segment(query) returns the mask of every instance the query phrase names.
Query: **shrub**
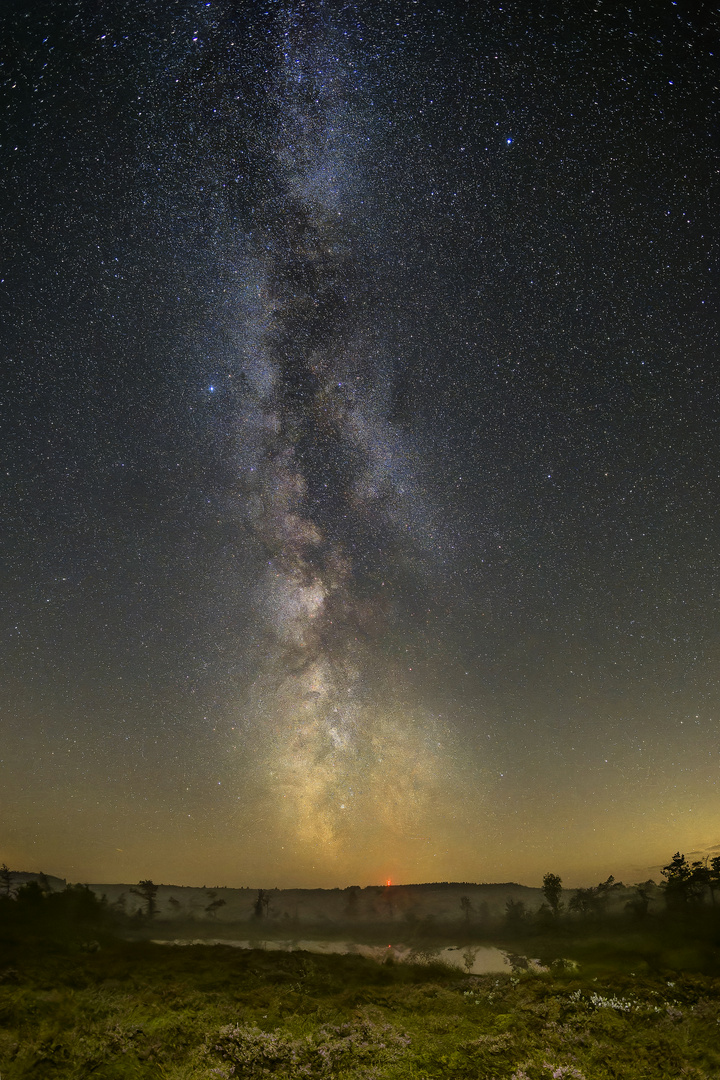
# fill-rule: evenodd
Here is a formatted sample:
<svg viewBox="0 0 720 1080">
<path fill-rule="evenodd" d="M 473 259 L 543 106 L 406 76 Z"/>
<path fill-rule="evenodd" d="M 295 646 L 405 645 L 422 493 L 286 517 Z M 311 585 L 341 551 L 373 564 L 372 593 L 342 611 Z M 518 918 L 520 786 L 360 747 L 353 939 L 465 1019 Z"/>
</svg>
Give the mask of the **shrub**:
<svg viewBox="0 0 720 1080">
<path fill-rule="evenodd" d="M 343 1076 L 368 1076 L 367 1067 L 389 1063 L 399 1058 L 409 1045 L 410 1039 L 389 1024 L 376 1022 L 364 1016 L 350 1022 L 338 1025 L 323 1025 L 315 1033 L 304 1038 L 293 1038 L 283 1033 L 267 1032 L 254 1025 L 240 1023 L 223 1027 L 217 1040 L 208 1047 L 210 1054 L 215 1053 L 230 1066 L 228 1076 L 260 1078 L 272 1073 L 279 1077 L 334 1077 L 341 1069 Z"/>
</svg>

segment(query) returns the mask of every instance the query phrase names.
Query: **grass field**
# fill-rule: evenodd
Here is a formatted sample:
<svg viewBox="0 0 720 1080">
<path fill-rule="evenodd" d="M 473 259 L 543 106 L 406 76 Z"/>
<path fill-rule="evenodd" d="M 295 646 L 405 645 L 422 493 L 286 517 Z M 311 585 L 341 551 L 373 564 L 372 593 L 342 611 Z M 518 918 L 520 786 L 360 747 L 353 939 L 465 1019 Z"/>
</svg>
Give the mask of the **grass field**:
<svg viewBox="0 0 720 1080">
<path fill-rule="evenodd" d="M 327 1078 L 476 1078 L 484 1080 L 679 1080 L 717 1080 L 720 1076 L 720 981 L 695 960 L 686 971 L 679 953 L 661 960 L 645 942 L 585 940 L 576 952 L 582 967 L 542 973 L 471 977 L 436 965 L 381 964 L 358 957 L 239 950 L 220 946 L 166 947 L 143 941 L 122 941 L 107 935 L 99 945 L 25 938 L 5 941 L 0 966 L 0 1080 L 48 1080 L 52 1078 L 218 1080 L 226 1077 Z"/>
</svg>

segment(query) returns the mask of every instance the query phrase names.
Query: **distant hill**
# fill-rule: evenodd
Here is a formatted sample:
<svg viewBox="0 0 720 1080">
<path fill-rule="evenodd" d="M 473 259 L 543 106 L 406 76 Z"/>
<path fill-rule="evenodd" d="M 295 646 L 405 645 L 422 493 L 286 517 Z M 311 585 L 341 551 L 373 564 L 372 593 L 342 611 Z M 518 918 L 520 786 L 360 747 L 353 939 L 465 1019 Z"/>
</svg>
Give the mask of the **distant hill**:
<svg viewBox="0 0 720 1080">
<path fill-rule="evenodd" d="M 67 884 L 66 879 L 59 878 L 54 876 L 41 873 L 18 871 L 12 871 L 10 875 L 11 881 L 11 887 L 13 890 L 30 881 L 34 881 L 45 882 L 52 891 L 59 891 L 65 888 Z"/>
</svg>

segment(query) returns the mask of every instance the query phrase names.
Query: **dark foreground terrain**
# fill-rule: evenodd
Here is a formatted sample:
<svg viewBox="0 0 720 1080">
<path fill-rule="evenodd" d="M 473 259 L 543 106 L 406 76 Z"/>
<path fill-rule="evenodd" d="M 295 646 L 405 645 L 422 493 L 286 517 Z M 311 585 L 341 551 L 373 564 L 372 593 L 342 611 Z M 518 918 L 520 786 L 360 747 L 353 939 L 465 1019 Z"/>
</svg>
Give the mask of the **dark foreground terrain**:
<svg viewBox="0 0 720 1080">
<path fill-rule="evenodd" d="M 2 1080 L 61 1078 L 207 1080 L 229 1077 L 498 1078 L 504 1080 L 579 1080 L 685 1078 L 708 1080 L 720 1077 L 720 982 L 710 974 L 676 972 L 611 970 L 590 958 L 579 973 L 557 968 L 549 973 L 469 977 L 439 966 L 382 964 L 356 956 L 322 956 L 245 951 L 219 946 L 165 947 L 147 942 L 104 941 L 99 943 L 5 942 L 5 963 L 0 972 L 0 1073 Z"/>
<path fill-rule="evenodd" d="M 323 955 L 197 943 L 181 947 L 154 943 L 150 938 L 174 937 L 181 923 L 155 918 L 149 891 L 146 914 L 126 918 L 84 886 L 69 886 L 59 893 L 38 880 L 0 896 L 0 1080 L 132 1080 L 221 1080 L 225 1078 L 310 1078 L 525 1080 L 715 1080 L 720 1078 L 720 915 L 717 905 L 683 900 L 654 915 L 632 906 L 610 916 L 600 906 L 574 916 L 542 911 L 530 918 L 510 902 L 505 918 L 480 930 L 463 921 L 446 930 L 471 953 L 481 941 L 505 949 L 514 966 L 505 974 L 469 975 L 434 962 L 433 955 L 447 940 L 406 924 L 404 936 L 423 963 L 378 962 L 359 955 Z M 237 938 L 260 937 L 259 921 L 237 925 Z M 376 943 L 391 941 L 396 926 L 378 924 Z M 188 925 L 194 936 L 214 925 L 210 919 Z M 541 966 L 528 964 L 526 957 L 540 958 Z"/>
</svg>

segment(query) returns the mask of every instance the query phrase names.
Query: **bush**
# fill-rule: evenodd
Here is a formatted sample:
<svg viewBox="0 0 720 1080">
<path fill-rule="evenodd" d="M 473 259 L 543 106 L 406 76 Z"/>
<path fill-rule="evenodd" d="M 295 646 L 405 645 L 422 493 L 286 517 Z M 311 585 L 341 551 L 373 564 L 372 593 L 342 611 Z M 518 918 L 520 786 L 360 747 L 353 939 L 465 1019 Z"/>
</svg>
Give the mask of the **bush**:
<svg viewBox="0 0 720 1080">
<path fill-rule="evenodd" d="M 367 1016 L 339 1025 L 322 1025 L 315 1034 L 296 1039 L 282 1033 L 268 1032 L 249 1024 L 228 1025 L 221 1030 L 219 1039 L 209 1046 L 209 1053 L 216 1054 L 231 1067 L 226 1075 L 260 1079 L 270 1073 L 280 1077 L 323 1077 L 367 1075 L 367 1066 L 377 1067 L 398 1060 L 410 1043 L 409 1037 L 400 1033 L 390 1024 L 375 1022 Z"/>
</svg>

